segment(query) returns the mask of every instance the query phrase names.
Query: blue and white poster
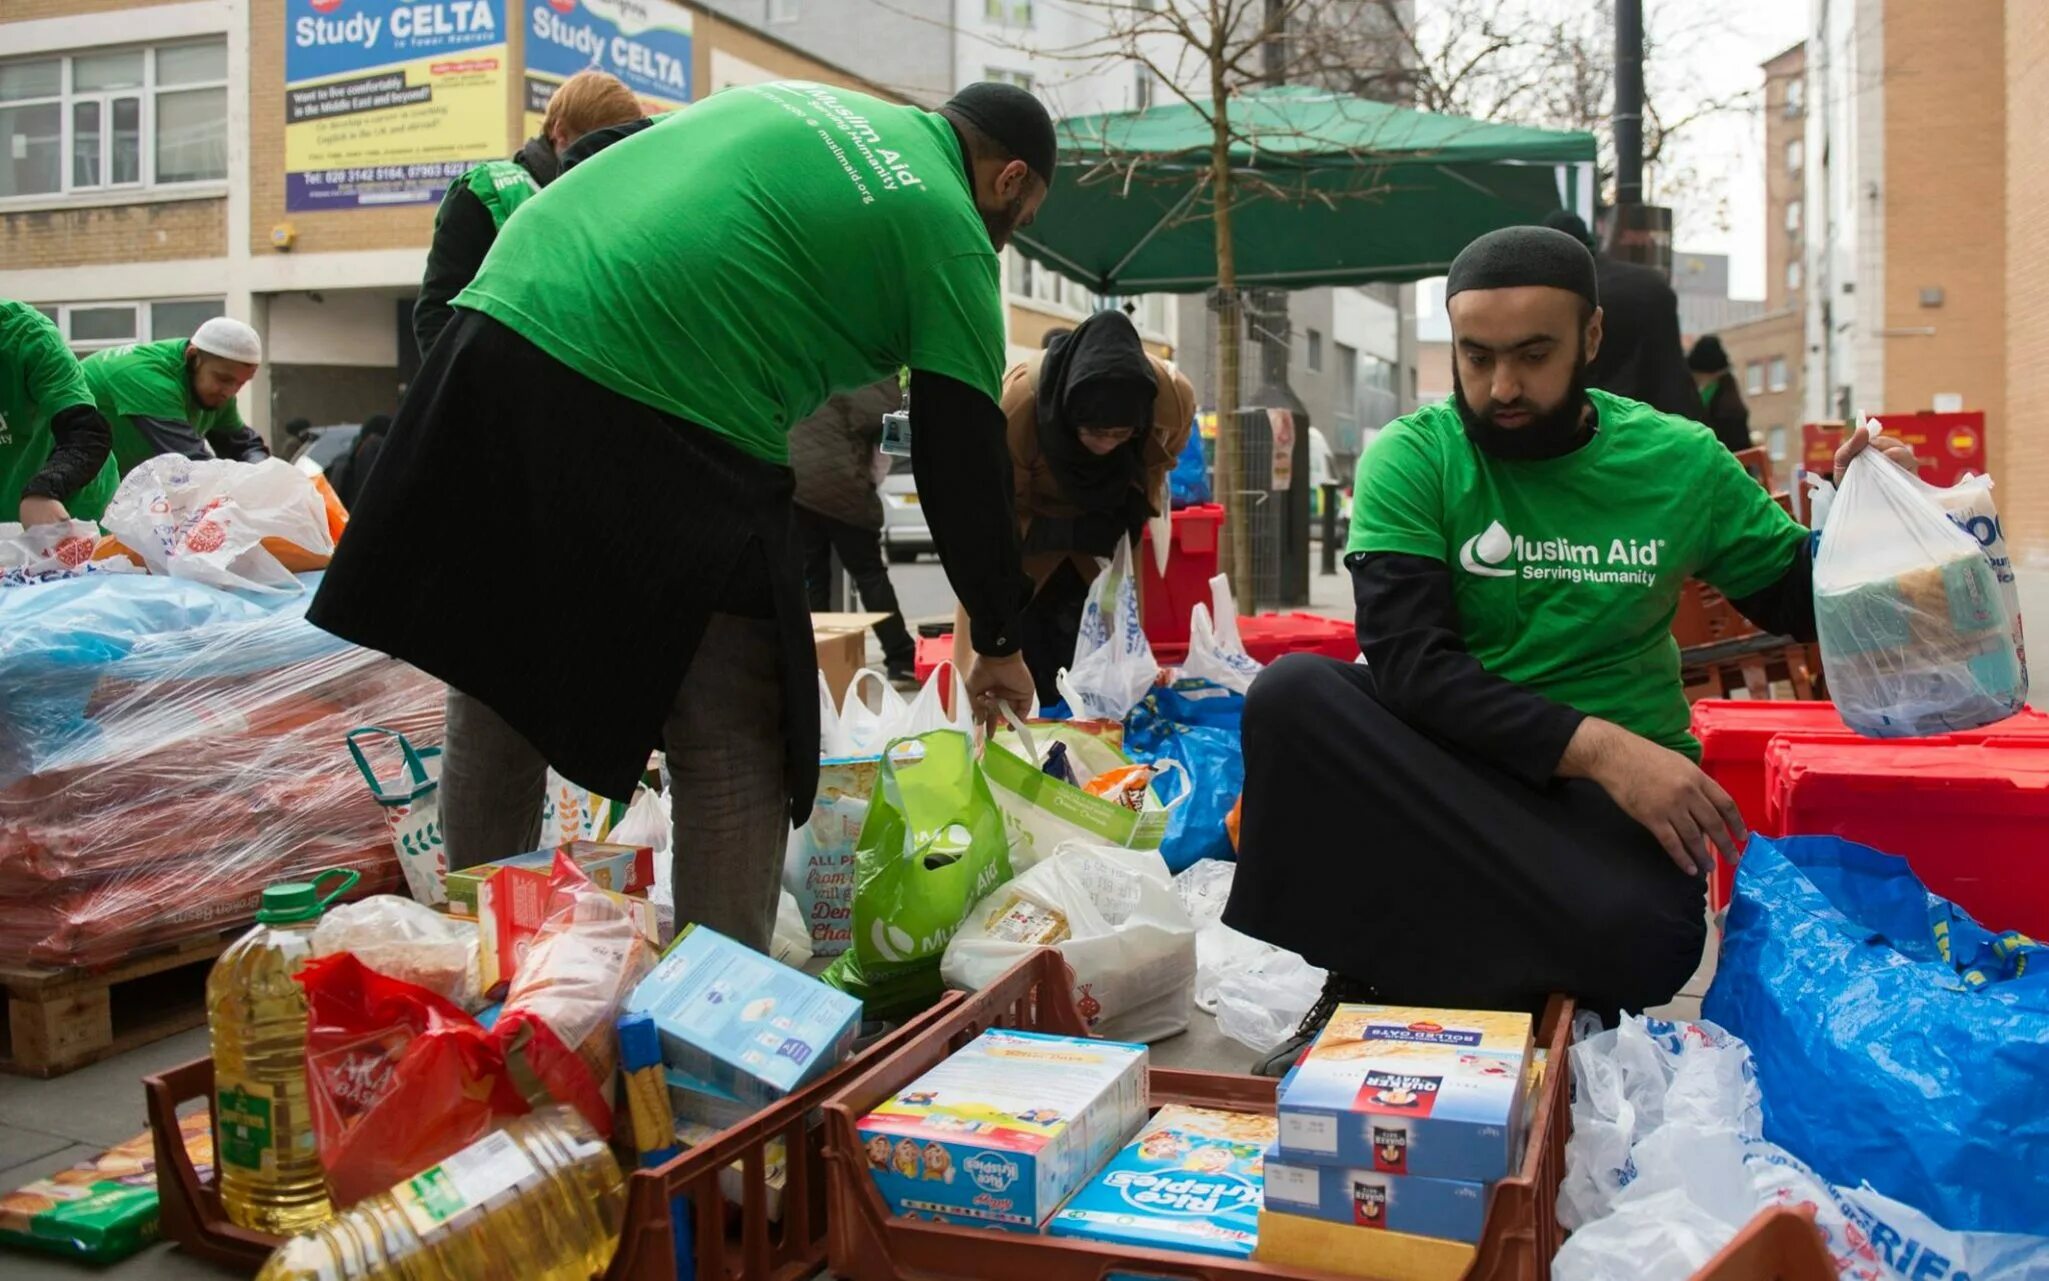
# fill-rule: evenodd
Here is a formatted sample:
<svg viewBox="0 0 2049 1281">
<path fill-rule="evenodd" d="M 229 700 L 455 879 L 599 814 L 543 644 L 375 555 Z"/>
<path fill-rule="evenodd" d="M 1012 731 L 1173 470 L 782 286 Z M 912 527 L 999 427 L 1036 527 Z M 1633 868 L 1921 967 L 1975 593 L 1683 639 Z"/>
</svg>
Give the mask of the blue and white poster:
<svg viewBox="0 0 2049 1281">
<path fill-rule="evenodd" d="M 501 0 L 287 0 L 285 49 L 287 210 L 306 211 L 436 202 L 452 178 L 506 150 L 504 113 L 508 14 Z"/>
<path fill-rule="evenodd" d="M 525 99 L 527 136 L 538 135 L 549 97 L 562 82 L 579 71 L 594 68 L 616 75 L 641 99 L 644 110 L 651 115 L 685 106 L 692 100 L 693 36 L 691 11 L 668 0 L 529 0 L 525 41 Z"/>
</svg>

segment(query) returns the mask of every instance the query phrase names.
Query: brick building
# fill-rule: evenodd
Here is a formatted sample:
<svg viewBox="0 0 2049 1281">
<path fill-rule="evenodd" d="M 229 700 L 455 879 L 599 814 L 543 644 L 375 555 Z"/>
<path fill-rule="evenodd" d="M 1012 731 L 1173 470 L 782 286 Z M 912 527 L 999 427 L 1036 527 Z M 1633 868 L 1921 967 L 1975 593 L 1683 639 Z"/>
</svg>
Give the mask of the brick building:
<svg viewBox="0 0 2049 1281">
<path fill-rule="evenodd" d="M 673 0 L 555 0 L 525 8 L 498 0 L 372 1 L 342 7 L 330 0 L 195 0 L 141 4 L 121 0 L 9 0 L 0 16 L 0 295 L 34 303 L 55 316 L 76 350 L 189 334 L 203 318 L 224 313 L 249 320 L 265 337 L 267 362 L 244 396 L 244 416 L 261 431 L 294 417 L 346 423 L 392 408 L 415 362 L 408 319 L 443 178 L 368 184 L 358 197 L 312 208 L 304 159 L 288 162 L 287 112 L 313 117 L 314 89 L 286 95 L 288 35 L 302 51 L 330 33 L 340 40 L 370 33 L 371 18 L 405 30 L 423 51 L 446 33 L 473 27 L 481 44 L 436 59 L 431 90 L 397 88 L 425 82 L 425 54 L 392 86 L 426 106 L 386 144 L 403 150 L 405 128 L 466 130 L 472 149 L 444 169 L 510 154 L 527 134 L 552 82 L 533 33 L 549 22 L 562 44 L 592 15 L 615 18 L 618 33 L 659 28 L 666 43 L 652 54 L 629 43 L 607 45 L 611 56 L 678 86 L 658 107 L 773 78 L 804 78 L 882 93 L 858 76 L 731 19 Z M 299 193 L 288 197 L 288 167 Z"/>
</svg>

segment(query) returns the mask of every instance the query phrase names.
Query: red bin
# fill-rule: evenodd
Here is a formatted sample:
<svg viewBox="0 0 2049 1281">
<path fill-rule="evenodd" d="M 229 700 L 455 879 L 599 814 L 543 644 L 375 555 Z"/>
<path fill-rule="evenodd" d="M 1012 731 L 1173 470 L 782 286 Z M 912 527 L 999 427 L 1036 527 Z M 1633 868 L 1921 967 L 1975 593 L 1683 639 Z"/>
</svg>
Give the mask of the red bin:
<svg viewBox="0 0 2049 1281">
<path fill-rule="evenodd" d="M 1210 604 L 1209 580 L 1219 572 L 1219 530 L 1225 518 L 1225 508 L 1214 503 L 1178 509 L 1171 513 L 1172 550 L 1164 577 L 1156 569 L 1149 526 L 1144 532 L 1135 558 L 1141 569 L 1142 628 L 1156 648 L 1163 644 L 1184 646 L 1188 640 L 1190 612 L 1196 603 Z"/>
</svg>

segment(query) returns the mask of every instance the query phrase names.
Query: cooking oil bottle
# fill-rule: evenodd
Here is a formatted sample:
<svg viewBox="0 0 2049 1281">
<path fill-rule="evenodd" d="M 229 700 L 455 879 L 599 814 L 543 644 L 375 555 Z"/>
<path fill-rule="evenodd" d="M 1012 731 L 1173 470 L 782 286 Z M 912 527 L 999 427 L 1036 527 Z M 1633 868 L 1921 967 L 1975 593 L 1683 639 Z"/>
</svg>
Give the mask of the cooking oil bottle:
<svg viewBox="0 0 2049 1281">
<path fill-rule="evenodd" d="M 606 1269 L 617 1246 L 626 1199 L 625 1179 L 609 1147 L 572 1108 L 551 1104 L 496 1131 L 440 1163 L 278 1247 L 256 1281 L 587 1281 Z"/>
<path fill-rule="evenodd" d="M 218 1130 L 217 1161 L 223 1209 L 238 1226 L 285 1236 L 330 1219 L 332 1211 L 317 1150 L 304 1062 L 309 1015 L 303 991 L 292 977 L 311 956 L 313 932 L 325 907 L 360 879 L 355 871 L 329 870 L 310 881 L 273 884 L 263 891 L 254 929 L 233 944 L 216 962 L 207 982 L 207 1006 L 215 1074 L 215 1113 Z"/>
</svg>

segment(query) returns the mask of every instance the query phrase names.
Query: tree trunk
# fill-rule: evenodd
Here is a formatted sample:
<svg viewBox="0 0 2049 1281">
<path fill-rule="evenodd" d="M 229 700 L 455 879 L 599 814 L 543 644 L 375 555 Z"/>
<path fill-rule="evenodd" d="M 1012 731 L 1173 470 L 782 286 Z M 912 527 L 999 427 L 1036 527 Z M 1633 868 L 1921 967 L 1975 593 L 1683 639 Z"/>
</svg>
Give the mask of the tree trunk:
<svg viewBox="0 0 2049 1281">
<path fill-rule="evenodd" d="M 1211 179 L 1216 243 L 1217 285 L 1214 304 L 1218 337 L 1216 360 L 1216 491 L 1228 514 L 1219 533 L 1219 563 L 1242 610 L 1256 611 L 1249 518 L 1239 422 L 1242 359 L 1243 302 L 1237 290 L 1232 225 L 1233 188 L 1231 178 L 1229 110 L 1226 86 L 1212 61 L 1213 127 Z"/>
</svg>

